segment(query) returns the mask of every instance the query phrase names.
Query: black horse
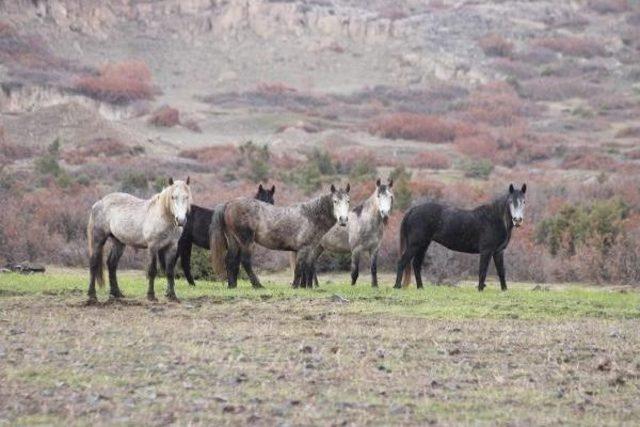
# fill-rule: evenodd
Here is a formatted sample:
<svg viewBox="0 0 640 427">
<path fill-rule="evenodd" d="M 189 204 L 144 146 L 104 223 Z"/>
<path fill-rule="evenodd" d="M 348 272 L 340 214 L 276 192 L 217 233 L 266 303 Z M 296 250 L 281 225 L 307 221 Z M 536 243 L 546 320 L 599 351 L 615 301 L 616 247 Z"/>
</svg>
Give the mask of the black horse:
<svg viewBox="0 0 640 427">
<path fill-rule="evenodd" d="M 519 191 L 510 185 L 508 194 L 471 210 L 464 210 L 435 203 L 429 202 L 410 208 L 405 215 L 401 223 L 400 236 L 401 256 L 397 266 L 395 288 L 400 288 L 403 271 L 405 286 L 410 283 L 411 268 L 413 268 L 418 288 L 422 288 L 421 268 L 430 243 L 434 241 L 454 251 L 476 254 L 480 254 L 478 291 L 485 289 L 485 283 L 489 262 L 493 258 L 503 291 L 507 289 L 503 257 L 503 253 L 510 241 L 512 229 L 522 225 L 524 216 L 526 183 Z"/>
<path fill-rule="evenodd" d="M 186 279 L 190 285 L 195 286 L 195 282 L 191 274 L 190 264 L 192 247 L 193 244 L 206 249 L 210 248 L 209 230 L 212 220 L 213 210 L 201 207 L 196 205 L 192 205 L 190 214 L 187 219 L 183 232 L 178 243 L 176 263 L 178 258 L 180 258 L 183 271 Z M 275 184 L 269 189 L 265 189 L 260 183 L 255 199 L 274 205 Z M 223 204 L 218 206 L 224 206 Z"/>
</svg>

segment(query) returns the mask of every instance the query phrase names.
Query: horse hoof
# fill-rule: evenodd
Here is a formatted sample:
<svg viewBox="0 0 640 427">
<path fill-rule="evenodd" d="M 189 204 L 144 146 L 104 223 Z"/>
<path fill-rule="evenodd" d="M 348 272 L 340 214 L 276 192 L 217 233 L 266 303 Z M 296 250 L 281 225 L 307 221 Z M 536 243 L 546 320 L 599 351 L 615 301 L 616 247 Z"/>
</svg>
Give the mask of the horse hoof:
<svg viewBox="0 0 640 427">
<path fill-rule="evenodd" d="M 151 302 L 156 302 L 159 300 L 154 296 L 156 295 L 147 295 L 147 300 Z"/>
<path fill-rule="evenodd" d="M 196 286 L 195 282 L 189 282 L 189 286 L 195 287 Z"/>
<path fill-rule="evenodd" d="M 400 289 L 403 287 L 400 285 L 394 285 L 393 288 L 396 289 Z"/>
<path fill-rule="evenodd" d="M 501 291 L 506 292 L 507 291 L 507 287 L 503 287 L 502 286 Z"/>
<path fill-rule="evenodd" d="M 96 305 L 98 304 L 98 300 L 97 297 L 93 296 L 94 297 L 89 297 L 85 304 L 87 306 L 91 306 Z"/>
<path fill-rule="evenodd" d="M 119 293 L 115 294 L 110 294 L 109 297 L 111 299 L 120 299 L 124 298 L 124 295 L 122 293 Z"/>
<path fill-rule="evenodd" d="M 251 286 L 255 289 L 265 289 L 263 288 L 265 287 L 260 284 L 256 285 Z"/>
<path fill-rule="evenodd" d="M 485 286 L 478 286 L 477 288 L 479 292 L 482 292 L 484 290 Z"/>
<path fill-rule="evenodd" d="M 167 295 L 167 299 L 171 302 L 179 303 L 181 302 L 177 296 L 175 295 Z"/>
</svg>

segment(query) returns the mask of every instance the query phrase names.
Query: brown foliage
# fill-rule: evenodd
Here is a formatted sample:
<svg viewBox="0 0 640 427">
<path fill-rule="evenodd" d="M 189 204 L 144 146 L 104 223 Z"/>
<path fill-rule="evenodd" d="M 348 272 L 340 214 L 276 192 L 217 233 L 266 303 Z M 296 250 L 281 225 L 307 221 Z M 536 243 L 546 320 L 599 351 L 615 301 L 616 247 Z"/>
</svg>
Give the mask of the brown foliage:
<svg viewBox="0 0 640 427">
<path fill-rule="evenodd" d="M 640 138 L 640 127 L 625 127 L 616 133 L 615 137 L 618 138 Z"/>
<path fill-rule="evenodd" d="M 167 105 L 163 105 L 152 113 L 148 123 L 160 127 L 172 127 L 180 124 L 180 118 L 179 111 L 176 109 Z"/>
<path fill-rule="evenodd" d="M 570 154 L 565 158 L 562 164 L 562 167 L 568 169 L 602 170 L 613 170 L 618 166 L 618 162 L 614 159 L 607 155 L 589 151 L 586 152 L 582 151 Z"/>
<path fill-rule="evenodd" d="M 438 117 L 428 115 L 409 113 L 394 113 L 372 121 L 369 125 L 369 132 L 390 139 L 411 139 L 421 141 L 437 143 L 452 142 L 456 136 L 454 128 L 451 124 Z"/>
<path fill-rule="evenodd" d="M 87 143 L 72 150 L 63 152 L 62 157 L 68 164 L 79 164 L 86 163 L 87 159 L 93 157 L 113 157 L 131 154 L 135 153 L 133 149 L 116 138 L 108 137 L 103 138 L 96 138 Z"/>
<path fill-rule="evenodd" d="M 490 159 L 494 158 L 499 148 L 497 141 L 487 134 L 478 134 L 480 135 L 458 138 L 456 139 L 455 144 L 459 152 L 468 156 L 475 158 L 481 158 Z"/>
<path fill-rule="evenodd" d="M 615 13 L 623 13 L 630 10 L 629 0 L 588 0 L 588 7 L 593 10 L 597 12 L 602 14 Z"/>
<path fill-rule="evenodd" d="M 450 158 L 446 155 L 435 151 L 425 151 L 417 154 L 418 155 L 413 156 L 410 163 L 412 167 L 420 168 L 437 169 L 447 169 L 451 167 L 451 162 Z"/>
<path fill-rule="evenodd" d="M 507 40 L 503 37 L 495 33 L 491 33 L 486 35 L 480 39 L 479 44 L 482 49 L 486 55 L 490 56 L 509 57 L 513 52 L 513 43 Z"/>
<path fill-rule="evenodd" d="M 572 36 L 553 36 L 538 39 L 534 42 L 536 46 L 541 47 L 570 56 L 589 58 L 597 56 L 604 56 L 606 53 L 604 46 L 595 40 L 582 37 Z"/>
<path fill-rule="evenodd" d="M 144 62 L 136 60 L 131 60 L 106 65 L 102 67 L 97 75 L 86 75 L 78 78 L 75 83 L 75 88 L 80 92 L 94 98 L 111 103 L 125 103 L 137 100 L 147 100 L 153 98 L 154 92 L 151 80 L 152 76 L 148 67 Z"/>
<path fill-rule="evenodd" d="M 468 107 L 468 112 L 474 122 L 482 122 L 494 126 L 512 126 L 518 122 L 523 113 L 523 103 L 520 99 L 516 91 L 509 85 L 503 82 L 495 82 L 480 87 L 471 94 Z"/>
<path fill-rule="evenodd" d="M 200 162 L 213 166 L 231 165 L 239 160 L 241 156 L 237 148 L 232 145 L 221 145 L 217 146 L 213 146 L 199 149 L 182 150 L 179 154 L 180 157 L 198 160 Z"/>
</svg>

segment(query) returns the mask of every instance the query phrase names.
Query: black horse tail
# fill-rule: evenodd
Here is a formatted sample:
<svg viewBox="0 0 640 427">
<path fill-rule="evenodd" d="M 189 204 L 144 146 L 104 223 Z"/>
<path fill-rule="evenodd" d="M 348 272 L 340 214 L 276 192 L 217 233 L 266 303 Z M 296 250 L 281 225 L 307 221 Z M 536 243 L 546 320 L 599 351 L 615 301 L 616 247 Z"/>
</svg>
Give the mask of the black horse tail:
<svg viewBox="0 0 640 427">
<path fill-rule="evenodd" d="M 224 216 L 225 214 L 226 204 L 222 204 L 215 207 L 212 216 L 212 220 L 209 231 L 210 245 L 210 257 L 213 270 L 215 274 L 222 278 L 226 278 L 226 264 L 225 260 L 228 247 L 226 232 L 226 226 Z"/>
<path fill-rule="evenodd" d="M 87 236 L 90 264 L 95 263 L 96 275 L 96 280 L 99 287 L 103 288 L 105 283 L 104 278 L 104 272 L 103 251 L 104 245 L 100 245 L 97 249 L 97 252 L 94 254 L 94 226 L 93 209 L 90 214 L 88 223 L 87 228 Z M 94 256 L 96 258 L 94 261 Z"/>
<path fill-rule="evenodd" d="M 402 257 L 407 248 L 406 239 L 407 241 L 407 226 L 406 222 L 405 222 L 409 212 L 406 213 L 404 217 L 401 224 L 400 231 L 400 257 Z M 411 283 L 412 263 L 410 259 L 409 262 L 407 262 L 403 272 L 403 286 L 407 288 Z"/>
</svg>

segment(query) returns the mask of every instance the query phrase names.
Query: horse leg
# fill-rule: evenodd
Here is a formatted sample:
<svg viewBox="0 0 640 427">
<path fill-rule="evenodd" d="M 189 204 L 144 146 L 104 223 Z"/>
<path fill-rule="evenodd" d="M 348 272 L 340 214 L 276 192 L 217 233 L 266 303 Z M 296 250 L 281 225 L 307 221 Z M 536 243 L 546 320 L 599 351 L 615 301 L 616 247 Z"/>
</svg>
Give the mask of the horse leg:
<svg viewBox="0 0 640 427">
<path fill-rule="evenodd" d="M 164 259 L 164 263 L 166 267 L 167 285 L 165 296 L 171 301 L 180 302 L 175 293 L 175 270 L 177 251 L 176 253 L 177 248 L 174 246 L 170 246 L 163 251 L 162 255 Z"/>
<path fill-rule="evenodd" d="M 236 288 L 239 271 L 240 263 L 240 250 L 237 244 L 232 240 L 234 239 L 229 239 L 229 246 L 227 252 L 226 258 L 227 278 L 229 288 Z"/>
<path fill-rule="evenodd" d="M 372 284 L 371 282 L 372 287 L 378 287 L 377 274 L 377 266 L 378 252 L 378 248 L 377 248 L 370 251 L 370 267 L 372 279 Z"/>
<path fill-rule="evenodd" d="M 299 260 L 298 253 L 294 251 L 293 259 L 293 263 L 294 277 L 292 285 L 293 288 L 297 288 L 300 286 L 302 278 L 302 274 L 301 267 Z"/>
<path fill-rule="evenodd" d="M 125 247 L 123 243 L 119 241 L 112 237 L 113 245 L 108 257 L 107 263 L 109 275 L 110 293 L 110 297 L 115 298 L 123 298 L 124 296 L 121 292 L 118 285 L 116 273 L 117 267 L 120 259 L 123 254 Z"/>
<path fill-rule="evenodd" d="M 254 272 L 252 266 L 252 254 L 250 249 L 245 249 L 240 251 L 240 257 L 242 265 L 248 275 L 253 288 L 258 289 L 263 287 L 260 282 L 258 278 Z"/>
<path fill-rule="evenodd" d="M 422 290 L 423 286 L 421 274 L 422 267 L 428 246 L 428 245 L 423 248 L 419 249 L 413 259 L 413 265 L 414 273 L 416 280 L 417 288 Z"/>
<path fill-rule="evenodd" d="M 359 275 L 359 267 L 361 251 L 360 249 L 355 249 L 352 251 L 351 258 L 351 285 L 353 286 L 355 285 Z"/>
<path fill-rule="evenodd" d="M 481 291 L 486 287 L 485 282 L 488 268 L 492 255 L 491 253 L 481 253 L 480 257 L 479 270 L 479 277 L 478 290 Z"/>
<path fill-rule="evenodd" d="M 102 287 L 103 261 L 103 252 L 104 246 L 108 237 L 105 233 L 95 228 L 89 231 L 92 233 L 92 246 L 90 252 L 91 253 L 90 260 L 90 281 L 88 291 L 88 304 L 94 304 L 98 302 L 95 285 L 97 280 Z"/>
<path fill-rule="evenodd" d="M 502 292 L 507 290 L 507 288 L 503 256 L 504 252 L 503 251 L 493 254 L 494 263 L 499 277 Z"/>
<path fill-rule="evenodd" d="M 317 261 L 324 251 L 324 248 L 320 245 L 318 245 L 312 252 L 311 256 L 312 268 L 312 286 L 318 288 L 319 286 L 318 278 L 316 269 Z"/>
<path fill-rule="evenodd" d="M 405 268 L 409 262 L 413 259 L 419 248 L 414 245 L 407 247 L 404 252 L 401 256 L 398 262 L 397 267 L 397 271 L 396 280 L 394 288 L 399 289 L 402 287 L 402 278 Z"/>
<path fill-rule="evenodd" d="M 155 294 L 154 285 L 154 281 L 157 274 L 157 251 L 149 248 L 148 253 L 148 265 L 147 272 L 148 282 L 147 299 L 150 301 L 157 301 Z"/>
<path fill-rule="evenodd" d="M 191 260 L 192 244 L 191 240 L 181 238 L 178 244 L 177 257 L 179 257 L 181 262 L 181 266 L 186 280 L 191 286 L 195 286 L 195 282 L 191 274 L 190 262 Z"/>
</svg>

